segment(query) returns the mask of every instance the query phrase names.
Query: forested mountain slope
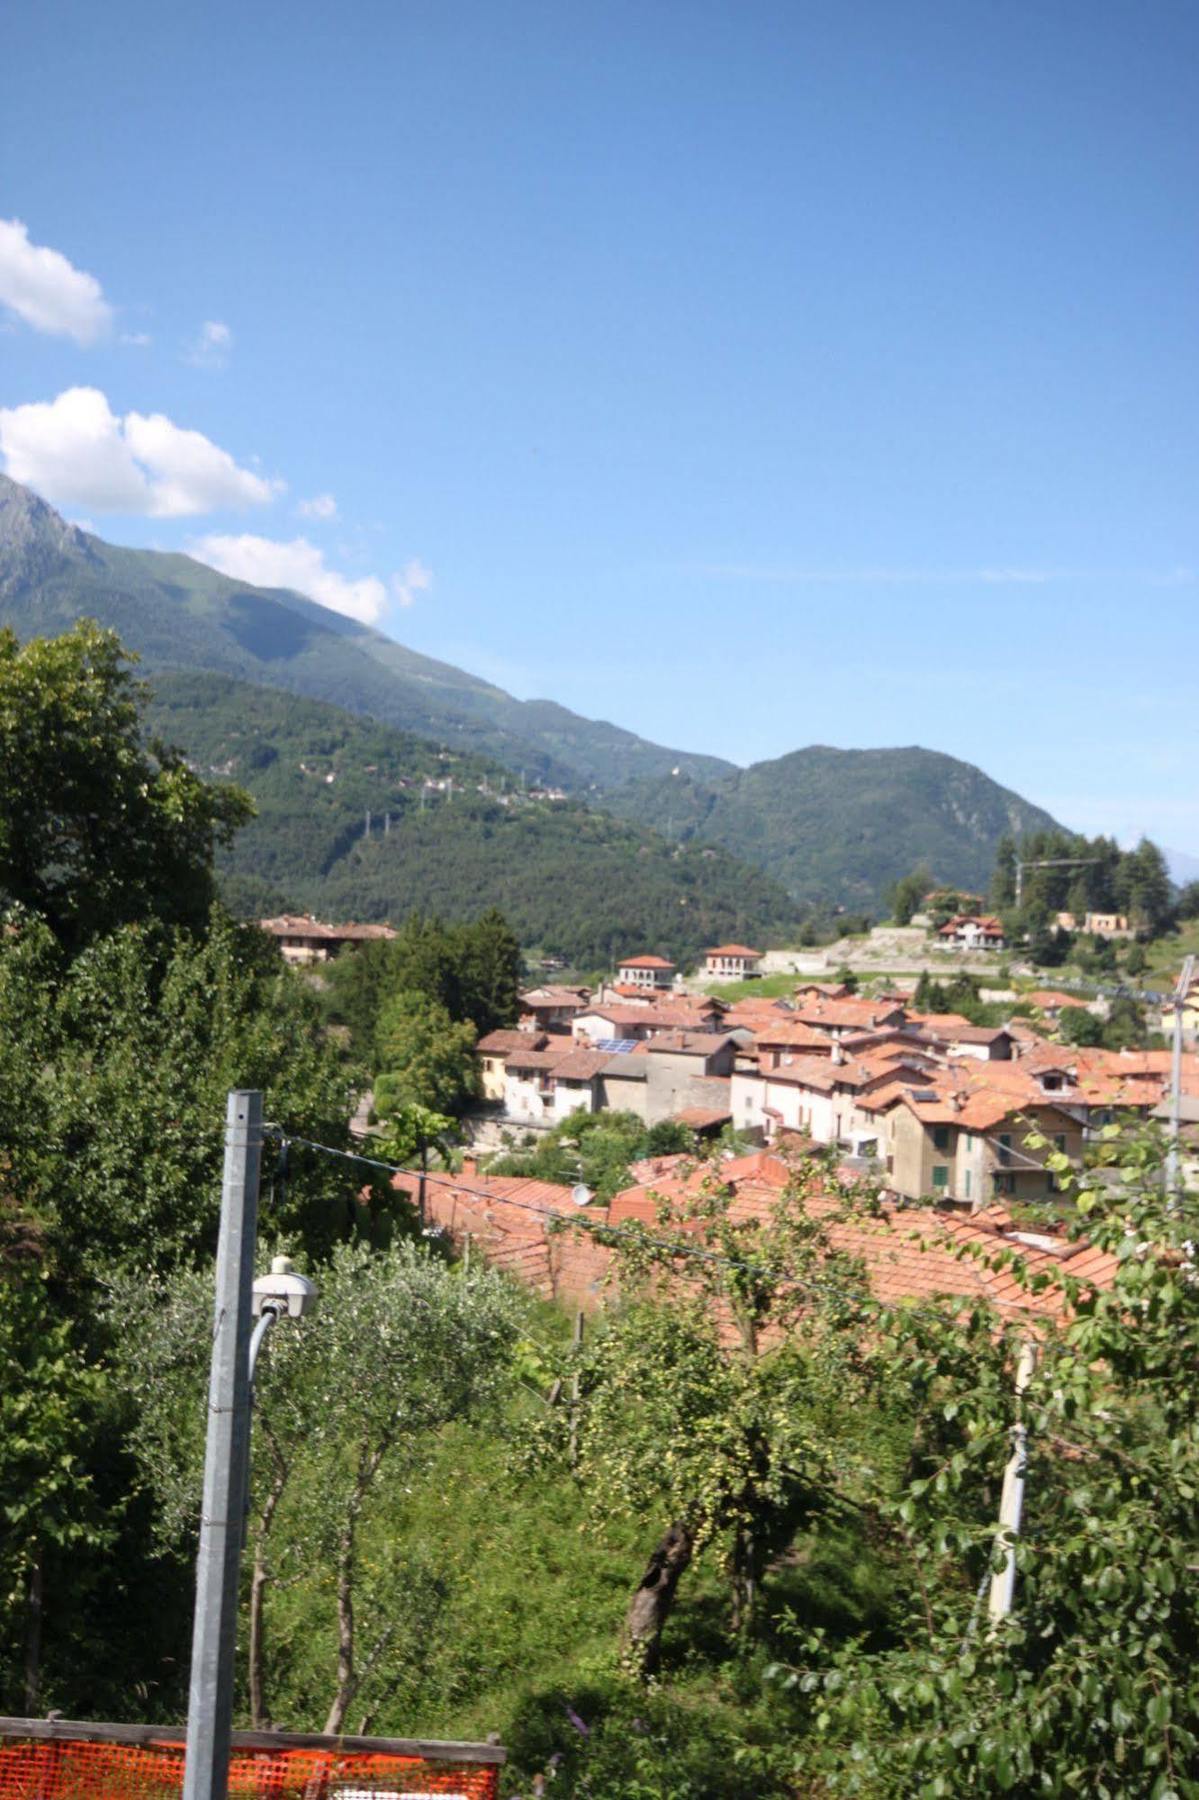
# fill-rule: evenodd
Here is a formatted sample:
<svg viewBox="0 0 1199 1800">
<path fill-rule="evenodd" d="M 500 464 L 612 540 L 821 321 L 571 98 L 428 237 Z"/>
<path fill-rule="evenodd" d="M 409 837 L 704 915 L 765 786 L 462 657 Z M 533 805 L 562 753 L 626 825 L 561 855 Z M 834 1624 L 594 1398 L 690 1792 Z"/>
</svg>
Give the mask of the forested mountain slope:
<svg viewBox="0 0 1199 1800">
<path fill-rule="evenodd" d="M 223 887 L 234 909 L 251 914 L 301 907 L 326 917 L 399 920 L 415 909 L 462 920 L 499 905 L 523 940 L 583 966 L 604 964 L 622 952 L 649 948 L 685 960 L 713 941 L 787 937 L 797 926 L 797 911 L 777 882 L 715 847 L 669 845 L 652 830 L 588 810 L 581 802 L 529 798 L 501 765 L 484 757 L 459 753 L 331 706 L 212 675 L 157 675 L 147 722 L 160 737 L 179 745 L 202 773 L 236 782 L 253 794 L 259 813 L 221 860 Z"/>
<path fill-rule="evenodd" d="M 922 748 L 851 750 L 811 747 L 704 782 L 684 773 L 634 782 L 603 799 L 611 812 L 655 826 L 675 842 L 712 840 L 771 874 L 800 902 L 836 901 L 855 909 L 878 910 L 889 885 L 922 862 L 939 881 L 984 893 L 1001 836 L 1054 828 L 1052 817 L 964 761 Z"/>
<path fill-rule="evenodd" d="M 607 722 L 587 720 L 548 700 L 522 701 L 452 665 L 418 654 L 378 631 L 287 590 L 267 590 L 231 579 L 184 555 L 120 548 L 69 525 L 34 493 L 0 474 L 0 624 L 10 624 L 21 637 L 59 634 L 85 615 L 117 630 L 125 646 L 140 653 L 145 670 L 208 670 L 324 700 L 449 745 L 495 757 L 510 768 L 581 790 L 682 767 L 700 775 L 718 774 L 730 766 L 718 759 L 663 748 Z"/>
</svg>

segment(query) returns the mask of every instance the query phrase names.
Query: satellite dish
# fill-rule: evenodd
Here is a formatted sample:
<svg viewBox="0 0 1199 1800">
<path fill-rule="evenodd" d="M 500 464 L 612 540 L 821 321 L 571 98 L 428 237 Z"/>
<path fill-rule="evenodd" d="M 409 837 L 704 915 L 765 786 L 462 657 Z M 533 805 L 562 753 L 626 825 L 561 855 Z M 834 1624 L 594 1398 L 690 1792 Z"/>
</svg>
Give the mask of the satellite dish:
<svg viewBox="0 0 1199 1800">
<path fill-rule="evenodd" d="M 575 1205 L 581 1207 L 588 1205 L 593 1198 L 593 1192 L 584 1184 L 580 1183 L 574 1186 L 571 1191 L 571 1197 Z"/>
</svg>

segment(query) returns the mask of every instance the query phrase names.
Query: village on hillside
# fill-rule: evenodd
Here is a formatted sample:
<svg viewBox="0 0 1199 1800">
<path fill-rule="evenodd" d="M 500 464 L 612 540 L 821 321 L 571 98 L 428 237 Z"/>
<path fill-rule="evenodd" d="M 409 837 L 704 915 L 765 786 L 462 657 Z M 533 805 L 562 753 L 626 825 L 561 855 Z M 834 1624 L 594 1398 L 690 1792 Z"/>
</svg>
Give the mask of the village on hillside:
<svg viewBox="0 0 1199 1800">
<path fill-rule="evenodd" d="M 1080 1045 L 1061 1030 L 1073 1008 L 1106 1018 L 1111 1002 L 1049 987 L 1022 986 L 1004 1023 L 980 1024 L 954 1011 L 921 1009 L 907 987 L 878 984 L 867 994 L 847 969 L 845 980 L 796 979 L 785 993 L 762 990 L 763 951 L 730 942 L 709 948 L 693 972 L 651 951 L 624 956 L 610 976 L 593 985 L 551 980 L 521 990 L 517 1022 L 478 1037 L 476 1099 L 458 1123 L 470 1151 L 436 1180 L 399 1175 L 395 1182 L 460 1249 L 464 1238 L 554 1299 L 595 1305 L 608 1275 L 608 1254 L 592 1235 L 559 1231 L 567 1191 L 558 1181 L 488 1172 L 488 1164 L 562 1132 L 572 1118 L 611 1115 L 682 1131 L 691 1149 L 642 1159 L 630 1169 L 631 1185 L 601 1202 L 582 1192 L 590 1223 L 653 1219 L 655 1204 L 683 1207 L 713 1180 L 734 1196 L 734 1206 L 765 1217 L 795 1173 L 814 1163 L 826 1173 L 830 1193 L 848 1184 L 872 1195 L 873 1227 L 838 1227 L 883 1299 L 984 1291 L 994 1301 L 997 1280 L 957 1254 L 966 1241 L 1012 1251 L 1025 1262 L 1089 1254 L 1061 1203 L 1065 1170 L 1103 1177 L 1105 1128 L 1172 1120 L 1173 1049 Z M 331 925 L 288 915 L 260 922 L 288 961 L 310 968 L 362 943 L 396 936 L 388 925 Z M 1199 1179 L 1199 980 L 1180 1007 L 1178 1138 L 1186 1178 Z M 1005 948 L 1000 919 L 981 912 L 938 918 L 934 892 L 925 923 L 931 956 Z M 1088 930 L 1128 934 L 1126 917 L 1086 920 Z M 1176 1009 L 1166 1004 L 1159 1019 L 1171 1031 Z M 739 983 L 740 998 L 713 992 Z"/>
</svg>

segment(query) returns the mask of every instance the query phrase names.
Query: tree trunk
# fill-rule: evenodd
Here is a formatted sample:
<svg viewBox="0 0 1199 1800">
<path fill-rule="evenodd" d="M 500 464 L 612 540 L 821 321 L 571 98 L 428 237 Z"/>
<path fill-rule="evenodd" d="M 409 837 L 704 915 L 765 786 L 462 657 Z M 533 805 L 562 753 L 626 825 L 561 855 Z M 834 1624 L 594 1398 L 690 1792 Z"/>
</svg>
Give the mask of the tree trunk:
<svg viewBox="0 0 1199 1800">
<path fill-rule="evenodd" d="M 266 1558 L 268 1541 L 276 1512 L 288 1482 L 290 1471 L 274 1433 L 264 1426 L 263 1430 L 274 1459 L 274 1476 L 263 1505 L 255 1536 L 250 1595 L 248 1666 L 252 1729 L 259 1730 L 270 1729 L 265 1696 L 265 1595 L 270 1579 Z"/>
<path fill-rule="evenodd" d="M 678 1581 L 690 1563 L 693 1550 L 693 1535 L 686 1524 L 676 1520 L 667 1530 L 649 1558 L 646 1569 L 630 1602 L 625 1621 L 625 1635 L 629 1644 L 637 1652 L 641 1673 L 651 1674 L 659 1662 L 662 1631 L 673 1605 Z"/>
<path fill-rule="evenodd" d="M 40 1692 L 40 1673 L 43 1615 L 44 1562 L 41 1546 L 34 1548 L 32 1563 L 29 1570 L 27 1590 L 27 1623 L 24 1668 L 24 1707 L 27 1718 L 37 1714 Z"/>
<path fill-rule="evenodd" d="M 250 1593 L 248 1656 L 251 1726 L 255 1730 L 268 1729 L 264 1696 L 264 1642 L 263 1619 L 265 1591 L 268 1579 L 264 1558 L 264 1548 L 260 1538 L 255 1546 Z"/>
<path fill-rule="evenodd" d="M 756 1603 L 758 1587 L 758 1558 L 756 1541 L 750 1528 L 743 1525 L 737 1529 L 734 1541 L 732 1563 L 732 1628 L 735 1635 L 743 1635 L 751 1624 Z"/>
<path fill-rule="evenodd" d="M 337 1613 L 338 1635 L 337 1684 L 334 1700 L 323 1729 L 326 1735 L 340 1735 L 357 1686 L 354 1678 L 353 1529 L 348 1523 L 342 1533 L 339 1545 L 337 1576 Z"/>
</svg>

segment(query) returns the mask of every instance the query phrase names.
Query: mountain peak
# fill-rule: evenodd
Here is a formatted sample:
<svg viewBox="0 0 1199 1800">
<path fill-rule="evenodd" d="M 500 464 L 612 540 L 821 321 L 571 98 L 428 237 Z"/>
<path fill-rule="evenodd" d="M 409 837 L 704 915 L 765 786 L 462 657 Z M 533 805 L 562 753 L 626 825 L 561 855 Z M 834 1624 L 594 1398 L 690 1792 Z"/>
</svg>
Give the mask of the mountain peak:
<svg viewBox="0 0 1199 1800">
<path fill-rule="evenodd" d="M 40 573 L 48 556 L 76 556 L 88 553 L 87 539 L 79 529 L 69 524 L 46 502 L 31 490 L 7 476 L 0 473 L 0 549 L 8 566 L 0 569 L 0 586 L 12 580 L 15 571 L 21 579 Z"/>
</svg>

